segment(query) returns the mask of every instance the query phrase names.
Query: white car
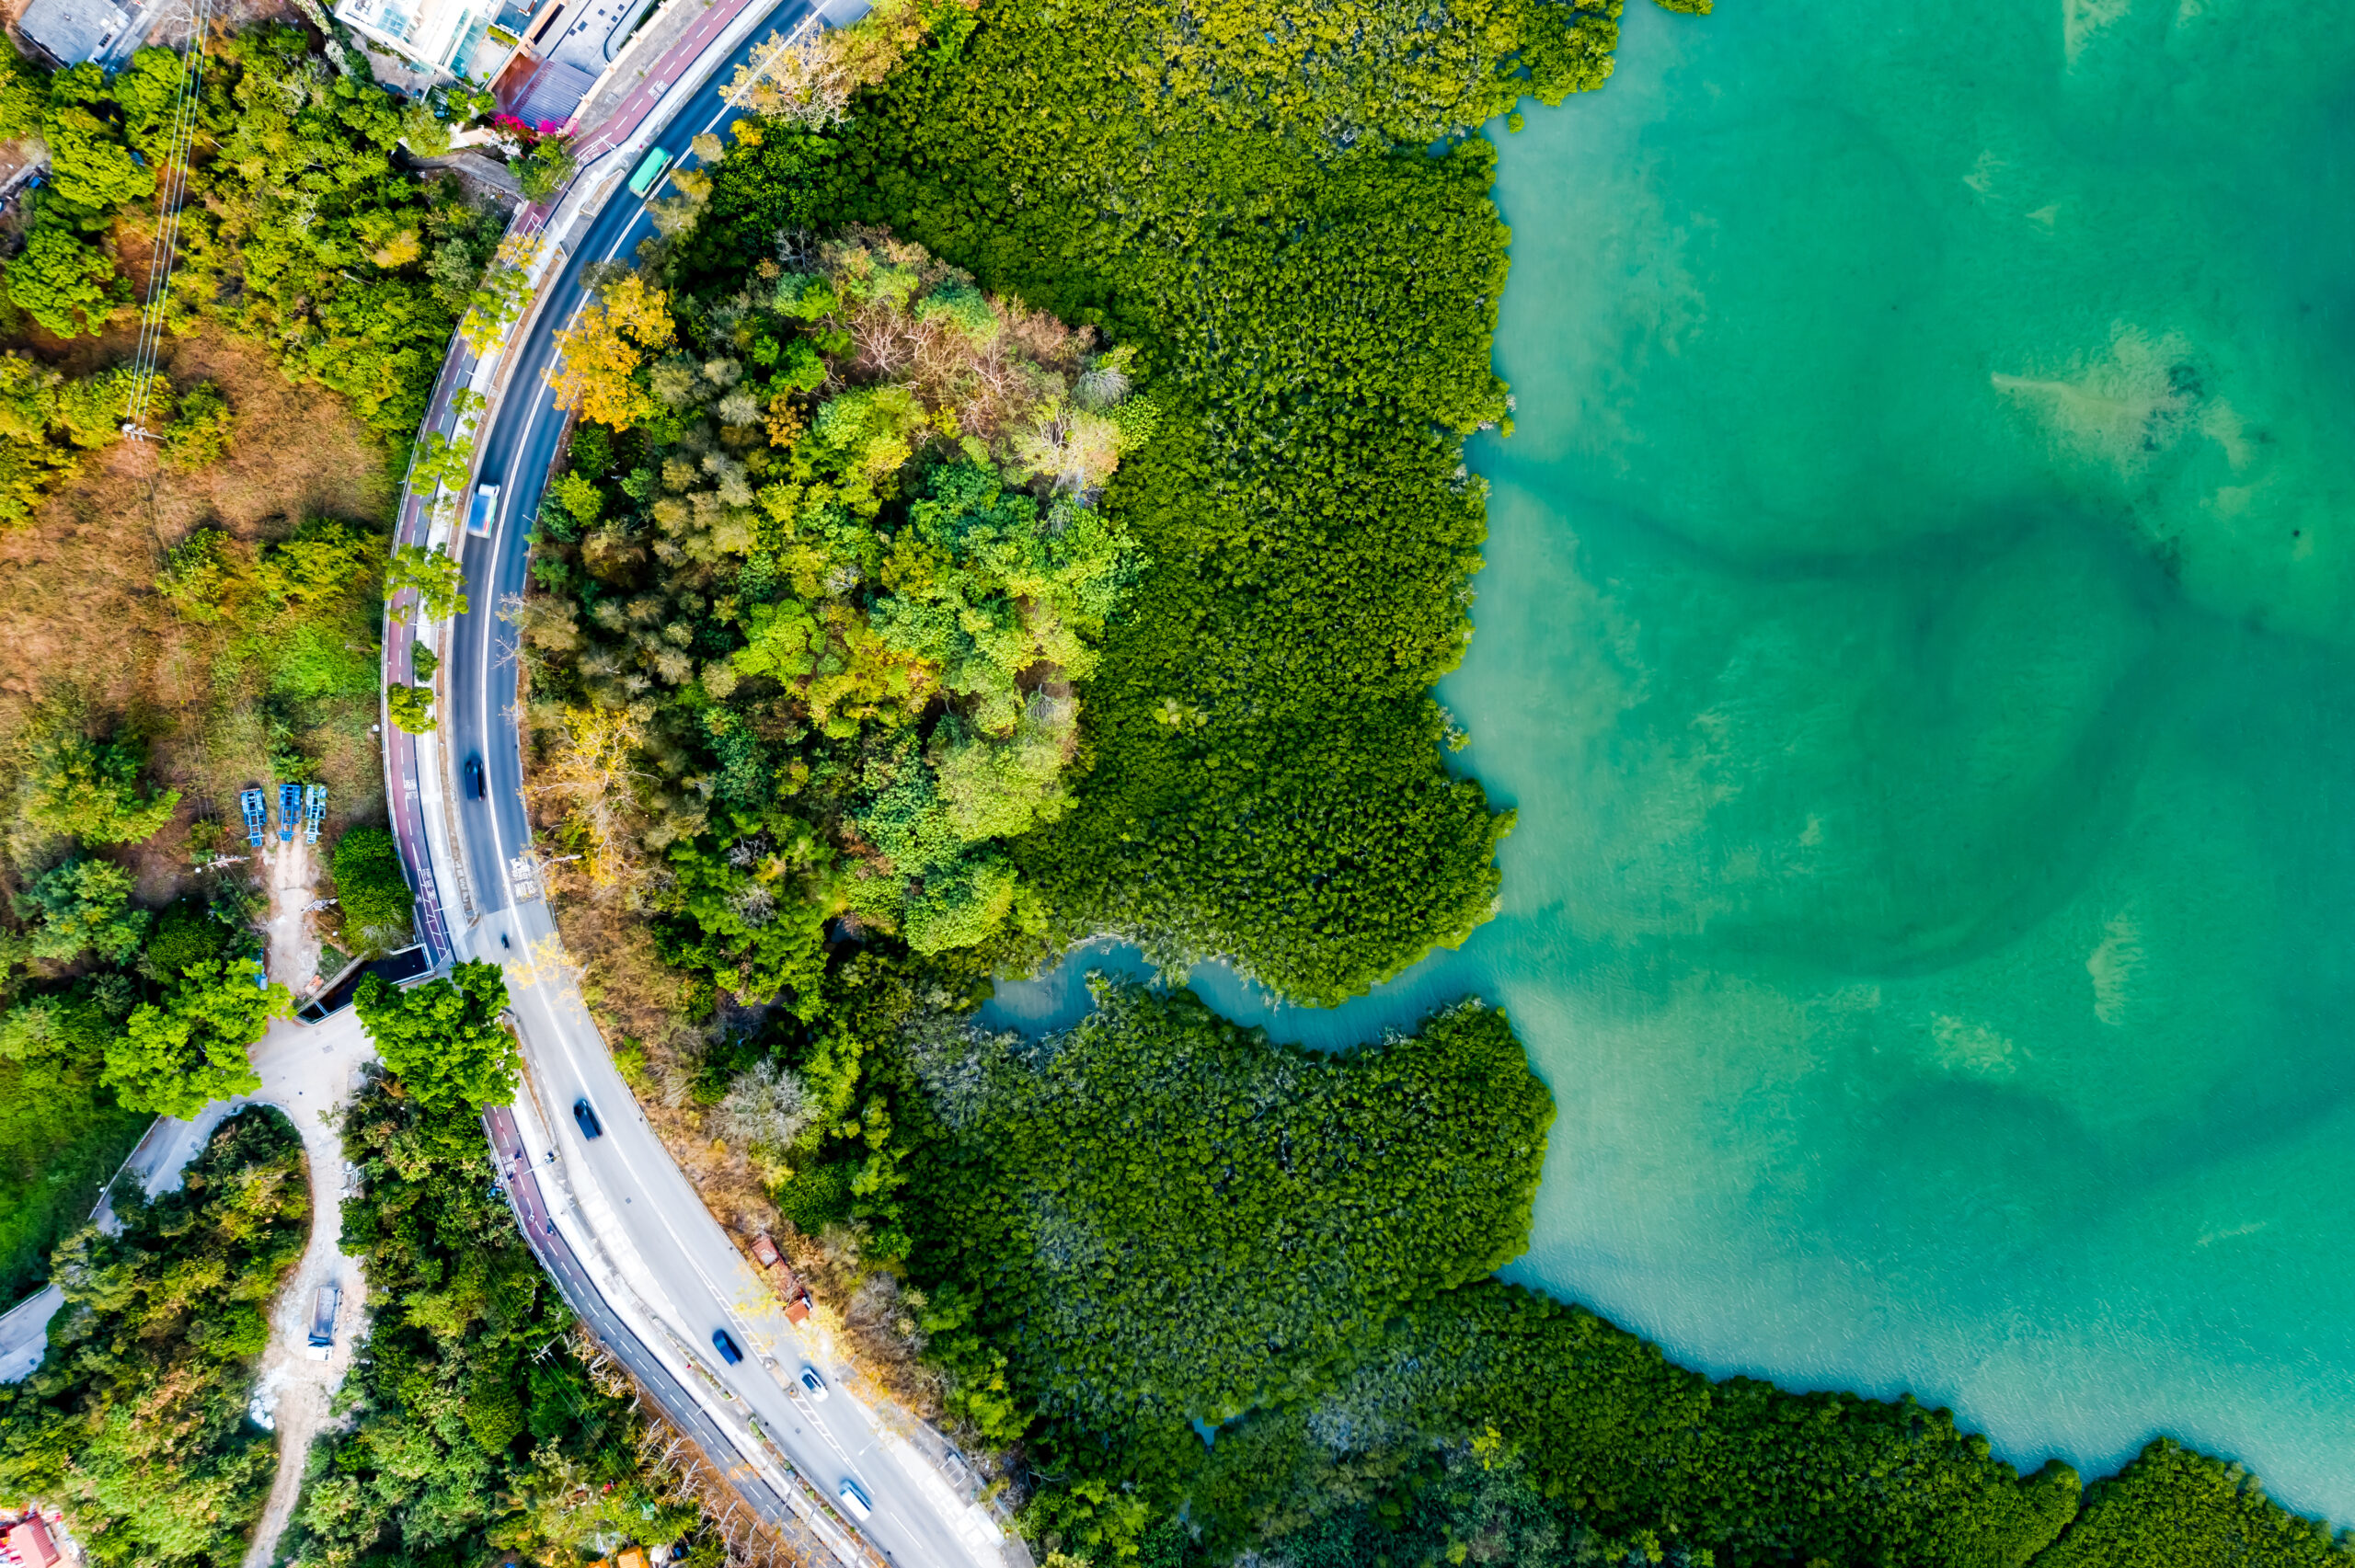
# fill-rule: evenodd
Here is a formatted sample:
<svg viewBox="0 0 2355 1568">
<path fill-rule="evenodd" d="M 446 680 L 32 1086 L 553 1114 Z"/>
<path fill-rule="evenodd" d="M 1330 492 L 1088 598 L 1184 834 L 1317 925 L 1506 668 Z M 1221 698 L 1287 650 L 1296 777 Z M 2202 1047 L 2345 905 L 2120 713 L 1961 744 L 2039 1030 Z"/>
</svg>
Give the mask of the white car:
<svg viewBox="0 0 2355 1568">
<path fill-rule="evenodd" d="M 468 532 L 474 536 L 485 537 L 489 535 L 497 517 L 500 487 L 495 484 L 479 486 L 471 503 L 468 519 Z"/>
<path fill-rule="evenodd" d="M 871 1504 L 863 1491 L 854 1480 L 844 1479 L 838 1487 L 838 1495 L 845 1506 L 858 1518 L 862 1520 L 871 1517 Z"/>
<path fill-rule="evenodd" d="M 799 1382 L 812 1401 L 823 1401 L 829 1397 L 829 1391 L 823 1379 L 814 1368 L 805 1365 L 799 1374 Z"/>
</svg>

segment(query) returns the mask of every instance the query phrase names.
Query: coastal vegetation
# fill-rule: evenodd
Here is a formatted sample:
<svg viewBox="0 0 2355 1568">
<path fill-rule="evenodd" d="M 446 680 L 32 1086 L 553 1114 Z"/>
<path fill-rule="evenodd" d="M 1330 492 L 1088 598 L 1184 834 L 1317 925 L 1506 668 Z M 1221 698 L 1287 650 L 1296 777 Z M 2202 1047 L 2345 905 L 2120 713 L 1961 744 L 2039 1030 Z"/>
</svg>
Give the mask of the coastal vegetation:
<svg viewBox="0 0 2355 1568">
<path fill-rule="evenodd" d="M 1339 34 L 1247 3 L 1200 12 L 997 0 L 966 18 L 945 7 L 893 7 L 891 69 L 866 74 L 862 42 L 775 66 L 733 147 L 710 143 L 656 208 L 662 241 L 583 318 L 569 396 L 585 423 L 539 525 L 539 602 L 522 611 L 540 719 L 540 813 L 588 865 L 562 915 L 624 1070 L 719 1211 L 776 1213 L 870 1372 L 1008 1459 L 1040 1544 L 1088 1561 L 1558 1562 L 2030 1563 L 2121 1506 L 2058 1464 L 2023 1477 L 1941 1410 L 1701 1377 L 1591 1313 L 1497 1282 L 1488 1271 L 1520 1249 L 1549 1107 L 1499 1014 L 1467 1004 L 1406 1037 L 1331 1059 L 1281 1049 L 1181 998 L 1112 987 L 1074 1031 L 1040 1043 L 966 1035 L 958 1022 L 980 977 L 1086 934 L 1121 933 L 1166 962 L 1217 954 L 1291 998 L 1338 1001 L 1470 933 L 1493 907 L 1502 814 L 1443 759 L 1461 738 L 1428 692 L 1462 655 L 1485 506 L 1461 442 L 1512 413 L 1488 361 L 1507 239 L 1488 196 L 1493 154 L 1470 130 L 1527 96 L 1550 104 L 1608 75 L 1616 3 L 1366 10 Z M 579 701 L 594 679 L 647 678 L 604 707 L 744 712 L 736 681 L 777 680 L 793 723 L 822 735 L 833 714 L 809 671 L 756 651 L 782 613 L 707 637 L 693 605 L 589 628 L 596 554 L 643 540 L 650 578 L 724 585 L 661 555 L 658 471 L 630 445 L 703 408 L 720 463 L 689 449 L 715 493 L 794 366 L 787 294 L 824 303 L 812 259 L 852 245 L 960 271 L 993 312 L 1043 311 L 1116 347 L 1153 417 L 1104 482 L 1096 510 L 1135 555 L 1134 578 L 1069 688 L 1078 725 L 1049 811 L 995 840 L 1015 894 L 975 944 L 930 944 L 913 910 L 859 892 L 897 853 L 823 774 L 825 746 L 753 727 L 762 751 L 672 719 L 653 741 Z M 859 521 L 900 538 L 961 432 L 935 424 L 898 464 L 899 490 Z M 2321 1535 L 2243 1488 L 2216 1539 L 2308 1546 Z M 796 417 L 852 383 L 822 324 Z M 661 937 L 632 932 L 594 883 L 635 869 Z M 717 809 L 758 780 L 794 806 L 783 834 Z M 745 546 L 715 531 L 672 545 L 753 565 L 786 540 Z M 752 852 L 726 881 L 707 868 L 732 830 Z M 870 757 L 899 691 L 887 686 L 856 741 Z M 797 661 L 818 649 L 816 612 L 787 639 Z M 2182 1508 L 2220 1506 L 2217 1488 L 2174 1487 Z M 640 827 L 672 813 L 672 852 Z M 616 516 L 633 534 L 592 545 Z"/>
<path fill-rule="evenodd" d="M 2295 1515 L 2266 1496 L 2258 1480 L 2238 1465 L 2192 1451 L 2165 1437 L 2154 1438 L 2124 1471 L 2088 1488 L 2085 1508 L 2060 1541 L 2037 1560 L 2037 1568 L 2343 1568 L 2355 1558 L 2355 1544 L 2321 1521 Z"/>
<path fill-rule="evenodd" d="M 1431 1016 L 1419 1032 L 1332 1057 L 1280 1046 L 1221 1019 L 1189 995 L 1098 982 L 1097 1009 L 1072 1030 L 1039 1040 L 978 1032 L 921 1009 L 868 1061 L 867 1082 L 887 1104 L 901 1180 L 874 1231 L 904 1231 L 902 1303 L 919 1321 L 946 1413 L 976 1441 L 1020 1443 L 1033 1492 L 1024 1522 L 1046 1546 L 1093 1561 L 1465 1562 L 1963 1564 L 2345 1563 L 2355 1545 L 2274 1505 L 2242 1471 L 2162 1442 L 2081 1499 L 2078 1475 L 2057 1460 L 2022 1476 L 1941 1409 L 1699 1376 L 1593 1313 L 1496 1280 L 1488 1271 L 1522 1249 L 1550 1107 L 1499 1013 L 1469 1002 Z"/>
<path fill-rule="evenodd" d="M 274 1460 L 270 1435 L 248 1418 L 271 1301 L 302 1253 L 308 1233 L 310 1197 L 300 1138 L 278 1111 L 258 1106 L 222 1121 L 175 1191 L 150 1201 L 129 1181 L 112 1195 L 123 1229 L 114 1236 L 88 1225 L 60 1244 L 53 1271 L 66 1301 L 49 1327 L 49 1352 L 25 1380 L 0 1389 L 0 1492 L 63 1503 L 90 1561 L 106 1568 L 156 1564 L 236 1564 L 268 1490 Z"/>
<path fill-rule="evenodd" d="M 1003 1438 L 1024 1413 L 1042 1488 L 1029 1516 L 1050 1542 L 1098 1561 L 1139 1552 L 1155 1519 L 1182 1517 L 1197 1549 L 1220 1562 L 1245 1548 L 1280 1553 L 1288 1537 L 1363 1534 L 1363 1516 L 1450 1474 L 1470 1487 L 1464 1455 L 1507 1460 L 1524 1525 L 1601 1561 L 1661 1550 L 1710 1551 L 1728 1567 L 1821 1554 L 1830 1560 L 2023 1565 L 2072 1517 L 2077 1477 L 2058 1464 L 2024 1480 L 1940 1412 L 1840 1395 L 1795 1396 L 1745 1379 L 1713 1384 L 1599 1318 L 1487 1277 L 1522 1248 L 1552 1105 L 1500 1014 L 1471 1003 L 1431 1016 L 1416 1034 L 1334 1057 L 1282 1047 L 1222 1020 L 1189 995 L 1099 984 L 1097 1010 L 1071 1031 L 1034 1043 L 920 1020 L 897 1048 L 915 1090 L 892 1101 L 908 1179 L 899 1207 L 935 1357 L 949 1370 L 948 1410 L 966 1409 L 965 1382 L 979 1378 Z"/>
<path fill-rule="evenodd" d="M 959 51 L 918 51 L 835 132 L 779 126 L 717 167 L 707 207 L 679 255 L 689 277 L 747 266 L 780 228 L 878 223 L 971 270 L 979 282 L 1134 345 L 1159 415 L 1156 431 L 1108 487 L 1104 507 L 1152 562 L 1082 692 L 1089 762 L 1073 810 L 1013 851 L 1055 939 L 1117 929 L 1164 957 L 1222 952 L 1287 993 L 1335 1001 L 1470 933 L 1495 896 L 1494 844 L 1507 823 L 1439 760 L 1442 725 L 1427 688 L 1461 657 L 1483 493 L 1461 470 L 1461 438 L 1508 413 L 1485 350 L 1504 268 L 1503 233 L 1487 196 L 1492 154 L 1483 141 L 1393 153 L 1387 135 L 1424 143 L 1482 120 L 1522 88 L 1550 97 L 1602 79 L 1613 24 L 1602 9 L 1497 6 L 1478 20 L 1522 64 L 1446 85 L 1416 64 L 1416 18 L 1384 17 L 1361 58 L 1396 65 L 1399 79 L 1349 65 L 1315 77 L 1314 103 L 1263 54 L 1258 28 L 1201 32 L 1167 70 L 1157 60 L 1168 18 L 1128 13 L 1077 17 L 1010 4 L 992 7 Z"/>
<path fill-rule="evenodd" d="M 925 1093 L 894 1105 L 902 1125 L 921 1108 L 939 1118 L 939 1135 L 907 1161 L 907 1209 L 915 1258 L 962 1273 L 935 1306 L 968 1292 L 1018 1381 L 1046 1411 L 1086 1432 L 1184 1431 L 1190 1418 L 1217 1424 L 1316 1383 L 1415 1293 L 1477 1280 L 1522 1250 L 1553 1108 L 1500 1013 L 1472 1004 L 1434 1017 L 1416 1035 L 1334 1058 L 1282 1047 L 1223 1020 L 1186 992 L 1166 998 L 1123 984 L 1100 989 L 1096 1010 L 1068 1034 L 1042 1042 L 971 1033 L 939 1019 L 913 1036 L 909 1064 Z"/>
</svg>

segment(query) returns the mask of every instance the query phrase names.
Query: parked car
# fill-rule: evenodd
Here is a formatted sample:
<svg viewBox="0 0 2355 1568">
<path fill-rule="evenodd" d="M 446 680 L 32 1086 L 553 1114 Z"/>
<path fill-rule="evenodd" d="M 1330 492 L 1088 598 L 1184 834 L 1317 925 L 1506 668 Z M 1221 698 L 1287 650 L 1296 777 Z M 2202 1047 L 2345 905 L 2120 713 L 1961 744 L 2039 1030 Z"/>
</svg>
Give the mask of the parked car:
<svg viewBox="0 0 2355 1568">
<path fill-rule="evenodd" d="M 583 1097 L 576 1100 L 572 1108 L 576 1121 L 585 1138 L 594 1139 L 602 1135 L 602 1127 L 589 1102 Z"/>
<path fill-rule="evenodd" d="M 465 774 L 468 795 L 475 799 L 484 799 L 487 792 L 483 764 L 478 755 L 470 755 L 465 761 Z"/>
<path fill-rule="evenodd" d="M 742 1358 L 741 1352 L 725 1328 L 714 1330 L 711 1341 L 724 1361 L 730 1365 L 739 1364 Z"/>
<path fill-rule="evenodd" d="M 814 1368 L 804 1365 L 799 1374 L 799 1381 L 813 1401 L 822 1401 L 829 1397 L 829 1391 L 823 1379 Z"/>
<path fill-rule="evenodd" d="M 867 1495 L 855 1481 L 845 1478 L 838 1487 L 838 1495 L 845 1506 L 858 1518 L 864 1520 L 871 1516 L 872 1506 Z"/>
</svg>

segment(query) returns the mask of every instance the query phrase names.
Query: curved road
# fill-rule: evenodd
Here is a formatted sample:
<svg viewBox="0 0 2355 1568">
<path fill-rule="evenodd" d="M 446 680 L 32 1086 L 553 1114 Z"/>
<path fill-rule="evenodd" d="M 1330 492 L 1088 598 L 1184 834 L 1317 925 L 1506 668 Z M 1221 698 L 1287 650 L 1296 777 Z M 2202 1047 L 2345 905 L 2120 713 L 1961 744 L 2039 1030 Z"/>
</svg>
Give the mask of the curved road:
<svg viewBox="0 0 2355 1568">
<path fill-rule="evenodd" d="M 555 1125 L 556 1150 L 524 1149 L 516 1121 L 491 1118 L 491 1132 L 519 1213 L 546 1266 L 599 1332 L 761 1512 L 775 1517 L 775 1492 L 757 1479 L 711 1417 L 715 1405 L 757 1416 L 761 1429 L 831 1505 L 847 1479 L 872 1499 L 873 1514 L 858 1527 L 887 1561 L 902 1568 L 989 1567 L 1026 1554 L 888 1428 L 889 1421 L 836 1388 L 832 1366 L 818 1367 L 830 1396 L 815 1402 L 799 1389 L 800 1369 L 817 1356 L 718 1225 L 640 1115 L 597 1029 L 561 973 L 553 922 L 531 881 L 511 882 L 511 867 L 531 849 L 515 713 L 515 634 L 498 609 L 525 589 L 530 529 L 566 422 L 546 383 L 557 329 L 571 322 L 586 300 L 580 277 L 590 262 L 628 258 L 653 229 L 642 203 L 618 185 L 604 209 L 582 225 L 506 371 L 506 392 L 477 436 L 477 484 L 500 486 L 500 509 L 488 538 L 458 535 L 470 612 L 455 621 L 442 659 L 447 675 L 442 723 L 464 880 L 471 891 L 472 912 L 439 910 L 425 856 L 414 749 L 402 735 L 387 734 L 396 829 L 419 891 L 429 942 L 442 957 L 471 955 L 506 962 L 530 1080 Z M 613 1256 L 635 1261 L 630 1284 L 709 1382 L 702 1391 L 683 1387 L 614 1314 L 545 1206 L 552 1198 Z M 808 0 L 785 0 L 735 52 L 708 71 L 707 84 L 652 140 L 677 158 L 695 135 L 733 120 L 723 87 L 756 40 L 790 29 L 810 13 Z M 603 1134 L 588 1139 L 567 1113 L 577 1099 L 594 1105 Z M 729 1366 L 714 1350 L 713 1331 L 725 1330 L 745 1357 Z M 484 796 L 469 796 L 465 763 L 478 757 L 485 773 Z M 454 356 L 435 405 L 438 418 L 464 356 Z M 541 1173 L 561 1176 L 551 1195 Z"/>
</svg>

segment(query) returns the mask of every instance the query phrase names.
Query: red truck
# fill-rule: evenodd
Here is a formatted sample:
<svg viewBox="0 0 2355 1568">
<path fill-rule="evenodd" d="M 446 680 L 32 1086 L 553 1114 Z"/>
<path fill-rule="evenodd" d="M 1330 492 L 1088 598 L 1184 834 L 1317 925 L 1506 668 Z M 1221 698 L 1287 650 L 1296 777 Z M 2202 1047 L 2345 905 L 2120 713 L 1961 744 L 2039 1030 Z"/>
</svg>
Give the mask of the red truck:
<svg viewBox="0 0 2355 1568">
<path fill-rule="evenodd" d="M 784 1302 L 788 1321 L 798 1322 L 807 1318 L 812 1304 L 810 1297 L 769 1236 L 764 1231 L 755 1237 L 752 1252 L 755 1260 Z"/>
</svg>

